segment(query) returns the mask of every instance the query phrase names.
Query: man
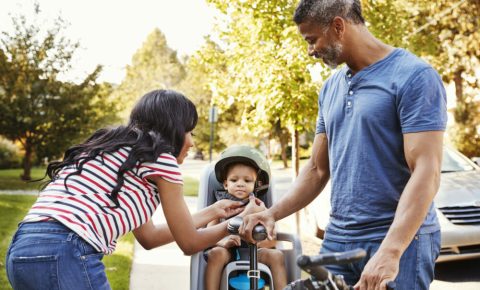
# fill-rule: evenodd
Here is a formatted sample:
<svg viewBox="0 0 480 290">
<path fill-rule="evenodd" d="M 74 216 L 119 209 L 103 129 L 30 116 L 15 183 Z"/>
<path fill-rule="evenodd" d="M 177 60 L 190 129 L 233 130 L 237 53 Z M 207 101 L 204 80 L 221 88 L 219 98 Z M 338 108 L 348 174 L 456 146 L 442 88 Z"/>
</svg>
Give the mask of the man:
<svg viewBox="0 0 480 290">
<path fill-rule="evenodd" d="M 322 190 L 331 177 L 332 187 L 332 208 L 321 252 L 335 252 L 361 248 L 367 250 L 367 259 L 363 262 L 342 266 L 329 266 L 330 271 L 344 276 L 346 281 L 357 289 L 385 289 L 387 282 L 396 279 L 398 289 L 428 289 L 434 274 L 434 263 L 440 251 L 440 236 L 439 227 L 432 201 L 438 189 L 441 169 L 443 134 L 446 124 L 446 96 L 440 77 L 432 67 L 407 51 L 384 44 L 373 36 L 365 26 L 359 0 L 301 0 L 295 12 L 294 19 L 303 38 L 307 41 L 309 55 L 322 59 L 327 66 L 334 68 L 344 63 L 325 83 L 319 95 L 319 108 L 316 130 L 311 159 L 302 170 L 287 195 L 271 208 L 263 212 L 247 216 L 240 231 L 244 238 L 251 241 L 251 228 L 260 222 L 266 226 L 269 236 L 273 235 L 274 222 L 299 210 L 311 202 Z"/>
</svg>

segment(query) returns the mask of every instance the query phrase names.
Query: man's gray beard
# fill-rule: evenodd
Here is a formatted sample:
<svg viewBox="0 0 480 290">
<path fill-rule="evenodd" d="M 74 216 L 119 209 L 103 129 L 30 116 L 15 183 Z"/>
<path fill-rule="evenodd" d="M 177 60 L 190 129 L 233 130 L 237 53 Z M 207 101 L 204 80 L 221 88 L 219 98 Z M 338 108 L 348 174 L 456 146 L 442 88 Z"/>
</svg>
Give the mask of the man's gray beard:
<svg viewBox="0 0 480 290">
<path fill-rule="evenodd" d="M 343 48 L 341 44 L 337 42 L 328 47 L 325 54 L 322 57 L 324 64 L 328 67 L 332 69 L 336 69 L 339 65 L 338 60 L 339 57 L 342 52 Z"/>
</svg>

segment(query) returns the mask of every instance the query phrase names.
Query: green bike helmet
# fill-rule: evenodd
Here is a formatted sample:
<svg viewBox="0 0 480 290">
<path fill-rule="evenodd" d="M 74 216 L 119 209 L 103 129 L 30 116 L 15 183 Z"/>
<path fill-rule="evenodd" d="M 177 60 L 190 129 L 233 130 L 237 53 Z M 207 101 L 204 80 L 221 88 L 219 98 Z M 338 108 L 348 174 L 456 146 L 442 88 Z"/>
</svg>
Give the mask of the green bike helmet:
<svg viewBox="0 0 480 290">
<path fill-rule="evenodd" d="M 270 166 L 264 154 L 252 147 L 244 145 L 235 145 L 228 148 L 221 153 L 220 158 L 215 165 L 215 171 L 216 179 L 222 184 L 226 178 L 226 176 L 228 167 L 233 163 L 239 163 L 249 165 L 257 170 L 257 179 L 255 185 L 255 192 L 258 194 L 262 194 L 268 191 L 268 187 L 270 179 Z"/>
</svg>

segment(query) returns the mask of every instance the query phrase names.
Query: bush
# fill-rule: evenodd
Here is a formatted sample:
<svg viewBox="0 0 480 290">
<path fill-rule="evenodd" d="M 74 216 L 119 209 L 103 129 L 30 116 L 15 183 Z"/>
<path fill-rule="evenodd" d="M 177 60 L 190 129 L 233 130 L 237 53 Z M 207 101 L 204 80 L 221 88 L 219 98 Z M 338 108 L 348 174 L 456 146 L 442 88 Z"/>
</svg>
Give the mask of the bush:
<svg viewBox="0 0 480 290">
<path fill-rule="evenodd" d="M 21 162 L 22 158 L 20 150 L 15 144 L 5 139 L 0 137 L 0 169 L 17 168 L 21 167 Z"/>
</svg>

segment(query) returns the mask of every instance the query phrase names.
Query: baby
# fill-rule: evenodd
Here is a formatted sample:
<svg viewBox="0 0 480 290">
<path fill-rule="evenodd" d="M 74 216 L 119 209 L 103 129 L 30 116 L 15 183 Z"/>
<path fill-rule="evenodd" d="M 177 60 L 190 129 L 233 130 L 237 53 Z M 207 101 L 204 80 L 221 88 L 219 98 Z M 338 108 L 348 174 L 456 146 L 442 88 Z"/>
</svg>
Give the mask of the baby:
<svg viewBox="0 0 480 290">
<path fill-rule="evenodd" d="M 248 200 L 249 195 L 261 186 L 261 181 L 257 181 L 258 174 L 259 170 L 252 165 L 256 162 L 243 162 L 235 159 L 234 161 L 224 166 L 223 183 L 225 190 L 221 197 L 236 200 Z M 230 235 L 217 243 L 217 245 L 209 250 L 206 254 L 208 258 L 205 277 L 205 284 L 206 290 L 219 290 L 222 271 L 225 265 L 233 259 L 234 261 L 238 256 L 243 256 L 243 252 L 248 253 L 248 249 L 245 243 L 241 241 L 240 237 L 236 235 Z M 269 267 L 272 273 L 274 289 L 283 289 L 287 283 L 287 277 L 283 253 L 279 249 L 274 249 L 275 241 L 266 241 L 258 242 L 258 260 Z M 217 224 L 219 220 L 210 222 L 207 226 Z"/>
</svg>

